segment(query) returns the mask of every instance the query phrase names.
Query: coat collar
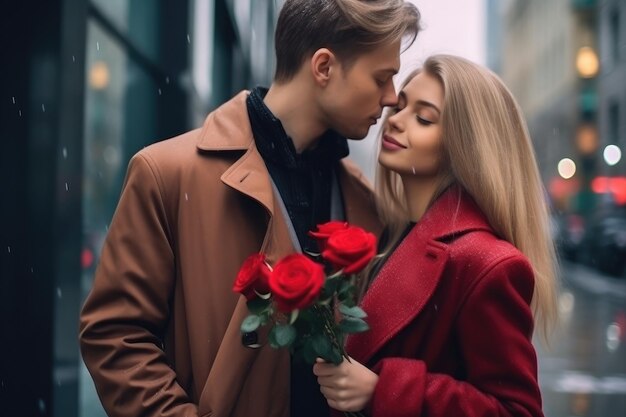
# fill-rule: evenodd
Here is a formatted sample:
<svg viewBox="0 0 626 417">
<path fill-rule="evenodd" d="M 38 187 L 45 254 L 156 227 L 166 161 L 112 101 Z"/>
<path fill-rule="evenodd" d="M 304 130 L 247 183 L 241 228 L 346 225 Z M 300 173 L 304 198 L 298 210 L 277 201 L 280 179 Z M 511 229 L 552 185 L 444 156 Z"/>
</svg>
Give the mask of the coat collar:
<svg viewBox="0 0 626 417">
<path fill-rule="evenodd" d="M 197 147 L 202 152 L 242 151 L 243 155 L 226 170 L 221 177 L 223 183 L 240 192 L 256 200 L 266 208 L 273 218 L 276 209 L 270 177 L 265 164 L 256 147 L 254 140 L 246 106 L 247 91 L 242 91 L 233 98 L 209 114 L 200 132 Z M 375 205 L 372 191 L 366 180 L 355 165 L 345 158 L 340 161 L 339 174 L 339 181 L 341 186 L 344 206 L 347 221 L 378 234 L 380 233 L 381 225 L 375 213 Z"/>
<path fill-rule="evenodd" d="M 366 363 L 391 339 L 409 324 L 423 309 L 435 291 L 440 280 L 449 256 L 449 243 L 459 236 L 472 231 L 482 230 L 493 232 L 486 219 L 472 198 L 458 187 L 451 187 L 434 204 L 390 256 L 362 300 L 362 307 L 368 314 L 369 331 L 349 336 L 346 350 L 359 362 Z"/>
<path fill-rule="evenodd" d="M 198 149 L 205 151 L 221 151 L 244 150 L 248 149 L 253 142 L 252 133 L 245 102 L 249 91 L 242 91 L 233 98 L 216 109 L 208 115 L 201 130 L 199 139 L 197 145 Z"/>
<path fill-rule="evenodd" d="M 425 238 L 441 241 L 452 240 L 457 236 L 476 230 L 484 230 L 494 233 L 483 213 L 470 195 L 459 186 L 451 186 L 439 197 L 418 223 L 419 229 Z"/>
</svg>

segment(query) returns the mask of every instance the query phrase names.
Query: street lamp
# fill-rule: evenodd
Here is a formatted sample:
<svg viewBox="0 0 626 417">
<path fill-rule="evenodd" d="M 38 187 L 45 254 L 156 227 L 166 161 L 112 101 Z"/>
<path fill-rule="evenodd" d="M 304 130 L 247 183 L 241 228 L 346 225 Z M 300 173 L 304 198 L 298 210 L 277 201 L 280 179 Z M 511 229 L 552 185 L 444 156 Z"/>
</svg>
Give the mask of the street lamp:
<svg viewBox="0 0 626 417">
<path fill-rule="evenodd" d="M 558 164 L 557 169 L 558 167 L 558 172 L 561 177 L 565 179 L 570 179 L 575 175 L 576 171 L 576 164 L 572 159 L 568 158 L 563 158 Z"/>
<path fill-rule="evenodd" d="M 604 148 L 603 156 L 605 161 L 609 166 L 613 166 L 617 164 L 621 159 L 621 154 L 622 156 L 621 150 L 618 146 L 614 145 L 609 145 Z"/>
<path fill-rule="evenodd" d="M 600 64 L 598 57 L 595 51 L 592 47 L 587 46 L 581 47 L 578 51 L 576 59 L 576 67 L 580 76 L 584 78 L 591 78 L 595 77 L 598 73 Z"/>
</svg>

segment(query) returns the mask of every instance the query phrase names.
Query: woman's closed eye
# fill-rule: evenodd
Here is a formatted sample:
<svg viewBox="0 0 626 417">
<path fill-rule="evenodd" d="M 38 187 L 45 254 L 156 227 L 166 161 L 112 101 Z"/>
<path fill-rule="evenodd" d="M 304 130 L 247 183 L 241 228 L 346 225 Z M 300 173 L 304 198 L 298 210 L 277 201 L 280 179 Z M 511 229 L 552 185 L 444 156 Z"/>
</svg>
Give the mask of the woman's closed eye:
<svg viewBox="0 0 626 417">
<path fill-rule="evenodd" d="M 418 123 L 420 123 L 422 125 L 427 126 L 431 125 L 435 122 L 433 122 L 418 115 L 416 116 Z"/>
</svg>

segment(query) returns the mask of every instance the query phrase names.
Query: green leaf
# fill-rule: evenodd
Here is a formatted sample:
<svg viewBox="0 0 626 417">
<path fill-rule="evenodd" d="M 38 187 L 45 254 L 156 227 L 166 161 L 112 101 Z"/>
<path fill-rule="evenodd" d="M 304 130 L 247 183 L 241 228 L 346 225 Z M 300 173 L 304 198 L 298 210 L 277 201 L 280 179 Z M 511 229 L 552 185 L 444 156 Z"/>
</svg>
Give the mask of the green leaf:
<svg viewBox="0 0 626 417">
<path fill-rule="evenodd" d="M 338 290 L 337 297 L 339 301 L 349 307 L 352 307 L 356 305 L 355 299 L 356 291 L 356 287 L 349 282 L 344 280 L 340 286 Z"/>
<path fill-rule="evenodd" d="M 241 325 L 241 331 L 244 333 L 249 333 L 254 331 L 260 326 L 261 322 L 261 318 L 257 315 L 248 315 L 243 321 Z"/>
<path fill-rule="evenodd" d="M 291 345 L 295 341 L 297 333 L 294 327 L 290 325 L 276 325 L 270 333 L 270 337 L 273 333 L 274 342 L 275 340 L 277 347 L 286 347 Z"/>
<path fill-rule="evenodd" d="M 247 301 L 247 305 L 248 309 L 252 314 L 259 315 L 261 314 L 270 306 L 271 302 L 269 299 L 257 298 Z"/>
<path fill-rule="evenodd" d="M 357 318 L 349 317 L 345 317 L 347 318 L 342 319 L 339 324 L 339 328 L 342 332 L 347 333 L 357 333 L 367 331 L 369 327 L 366 322 L 361 319 Z"/>
<path fill-rule="evenodd" d="M 332 347 L 331 343 L 323 334 L 317 333 L 312 336 L 312 345 L 313 349 L 317 355 L 317 356 L 322 358 L 326 360 L 330 360 Z"/>
<path fill-rule="evenodd" d="M 330 354 L 329 359 L 333 364 L 338 365 L 343 361 L 343 357 L 339 351 L 335 346 L 331 350 Z"/>
<path fill-rule="evenodd" d="M 354 291 L 354 286 L 347 280 L 341 280 L 340 283 L 338 290 L 338 294 L 340 295 L 348 293 L 352 291 Z"/>
<path fill-rule="evenodd" d="M 326 281 L 324 287 L 324 293 L 326 296 L 330 296 L 334 294 L 341 283 L 341 280 L 336 278 L 331 278 L 329 277 Z"/>
<path fill-rule="evenodd" d="M 355 318 L 362 318 L 360 319 L 367 317 L 367 315 L 363 309 L 357 306 L 348 306 L 340 303 L 339 308 L 340 312 L 346 316 L 349 316 Z"/>
</svg>

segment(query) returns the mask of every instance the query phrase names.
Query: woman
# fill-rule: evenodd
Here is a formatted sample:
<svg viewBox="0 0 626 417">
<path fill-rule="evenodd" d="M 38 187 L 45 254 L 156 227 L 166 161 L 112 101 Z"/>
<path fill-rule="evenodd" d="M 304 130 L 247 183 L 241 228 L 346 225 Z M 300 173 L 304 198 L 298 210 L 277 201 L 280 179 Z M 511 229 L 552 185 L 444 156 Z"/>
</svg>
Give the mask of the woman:
<svg viewBox="0 0 626 417">
<path fill-rule="evenodd" d="M 381 416 L 542 416 L 541 399 L 537 379 L 537 360 L 531 341 L 535 321 L 546 336 L 556 317 L 556 280 L 554 250 L 548 232 L 547 207 L 532 147 L 520 109 L 503 83 L 491 72 L 460 57 L 441 55 L 428 58 L 422 70 L 411 74 L 400 93 L 398 105 L 388 115 L 383 128 L 379 161 L 378 184 L 382 214 L 392 237 L 386 248 L 387 257 L 377 266 L 360 305 L 368 314 L 369 331 L 349 337 L 346 349 L 351 358 L 338 366 L 319 362 L 313 367 L 322 391 L 331 407 L 341 411 L 365 410 L 367 415 Z"/>
</svg>

